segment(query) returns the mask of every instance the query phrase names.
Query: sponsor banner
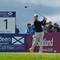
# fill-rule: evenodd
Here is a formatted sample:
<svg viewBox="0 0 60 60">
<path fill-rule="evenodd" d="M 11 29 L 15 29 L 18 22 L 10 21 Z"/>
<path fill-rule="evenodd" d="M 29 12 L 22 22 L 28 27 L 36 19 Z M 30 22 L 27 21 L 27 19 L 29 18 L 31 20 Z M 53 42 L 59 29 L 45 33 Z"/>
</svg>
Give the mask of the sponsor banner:
<svg viewBox="0 0 60 60">
<path fill-rule="evenodd" d="M 59 38 L 60 34 L 60 33 L 45 33 L 43 41 L 43 52 L 60 52 L 60 46 L 59 48 L 60 44 L 60 36 Z M 33 41 L 34 43 L 35 36 L 31 34 L 27 34 L 26 37 L 26 44 L 27 42 L 26 47 L 27 45 L 26 51 L 29 51 L 30 46 L 31 47 Z M 39 50 L 40 41 L 39 40 L 34 50 L 36 52 L 40 51 Z"/>
<path fill-rule="evenodd" d="M 25 51 L 25 50 L 24 46 L 20 45 L 0 45 L 0 52 L 21 52 Z"/>
<path fill-rule="evenodd" d="M 12 11 L 0 11 L 0 17 L 16 17 L 16 12 Z"/>
<path fill-rule="evenodd" d="M 20 51 L 25 51 L 25 39 L 26 35 L 24 34 L 17 34 L 19 35 L 15 34 L 0 34 L 0 51 L 17 51 L 15 52 Z"/>
</svg>

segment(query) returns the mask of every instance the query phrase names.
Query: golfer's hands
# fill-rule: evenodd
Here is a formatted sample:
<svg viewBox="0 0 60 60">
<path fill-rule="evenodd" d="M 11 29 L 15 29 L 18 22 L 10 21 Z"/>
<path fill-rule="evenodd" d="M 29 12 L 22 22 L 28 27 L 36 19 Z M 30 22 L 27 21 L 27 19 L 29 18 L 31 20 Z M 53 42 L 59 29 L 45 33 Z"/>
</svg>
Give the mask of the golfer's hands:
<svg viewBox="0 0 60 60">
<path fill-rule="evenodd" d="M 47 18 L 44 16 L 43 17 L 43 18 L 46 22 Z"/>
</svg>

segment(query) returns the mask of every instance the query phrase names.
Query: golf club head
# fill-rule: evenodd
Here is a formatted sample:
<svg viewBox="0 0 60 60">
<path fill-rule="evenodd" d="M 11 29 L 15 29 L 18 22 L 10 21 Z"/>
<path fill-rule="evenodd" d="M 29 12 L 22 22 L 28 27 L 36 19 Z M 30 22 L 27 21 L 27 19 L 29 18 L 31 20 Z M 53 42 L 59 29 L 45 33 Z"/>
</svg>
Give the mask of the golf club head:
<svg viewBox="0 0 60 60">
<path fill-rule="evenodd" d="M 26 9 L 28 6 L 25 6 Z"/>
</svg>

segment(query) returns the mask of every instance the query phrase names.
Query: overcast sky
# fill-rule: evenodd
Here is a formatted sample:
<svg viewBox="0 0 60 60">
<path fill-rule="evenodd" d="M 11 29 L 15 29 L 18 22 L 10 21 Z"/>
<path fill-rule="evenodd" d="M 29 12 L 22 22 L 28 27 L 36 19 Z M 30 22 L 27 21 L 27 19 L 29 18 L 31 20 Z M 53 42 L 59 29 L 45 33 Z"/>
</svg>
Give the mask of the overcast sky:
<svg viewBox="0 0 60 60">
<path fill-rule="evenodd" d="M 16 23 L 18 28 L 20 29 L 21 33 L 25 33 L 27 26 L 26 27 L 27 23 L 33 23 L 34 19 L 33 20 L 33 15 L 36 14 L 35 12 L 29 9 L 30 8 L 32 8 L 32 9 L 45 16 L 48 18 L 48 21 L 52 21 L 53 23 L 57 22 L 59 25 L 60 21 L 60 0 L 0 0 L 0 11 L 16 11 L 17 15 L 16 16 Z M 28 9 L 25 9 L 24 6 L 27 5 L 29 7 Z M 41 18 L 43 17 L 39 16 L 39 20 L 43 19 Z"/>
</svg>

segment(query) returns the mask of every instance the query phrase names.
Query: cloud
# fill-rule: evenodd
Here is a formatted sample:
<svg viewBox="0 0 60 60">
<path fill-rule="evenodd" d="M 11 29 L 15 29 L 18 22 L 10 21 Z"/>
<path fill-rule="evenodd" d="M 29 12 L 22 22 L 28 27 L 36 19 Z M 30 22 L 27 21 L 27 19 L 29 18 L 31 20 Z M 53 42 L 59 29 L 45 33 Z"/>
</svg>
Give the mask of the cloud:
<svg viewBox="0 0 60 60">
<path fill-rule="evenodd" d="M 60 7 L 60 0 L 16 0 L 17 2 L 24 3 L 28 3 L 37 4 L 45 6 L 54 7 Z"/>
<path fill-rule="evenodd" d="M 60 14 L 56 15 L 47 16 L 48 20 L 48 21 L 52 21 L 53 23 L 58 22 L 56 23 L 60 22 Z"/>
<path fill-rule="evenodd" d="M 60 9 L 60 0 L 0 0 L 0 3 L 8 3 L 6 4 L 11 3 L 12 3 L 12 2 L 17 4 L 15 5 L 22 4 L 32 4 L 45 6 L 50 7 L 59 7 Z M 14 5 L 14 4 L 13 3 L 13 5 Z"/>
</svg>

